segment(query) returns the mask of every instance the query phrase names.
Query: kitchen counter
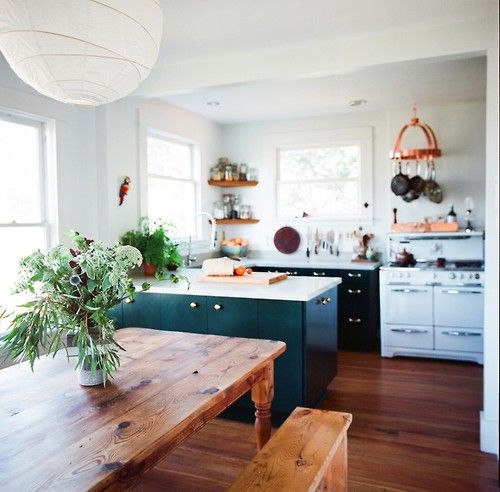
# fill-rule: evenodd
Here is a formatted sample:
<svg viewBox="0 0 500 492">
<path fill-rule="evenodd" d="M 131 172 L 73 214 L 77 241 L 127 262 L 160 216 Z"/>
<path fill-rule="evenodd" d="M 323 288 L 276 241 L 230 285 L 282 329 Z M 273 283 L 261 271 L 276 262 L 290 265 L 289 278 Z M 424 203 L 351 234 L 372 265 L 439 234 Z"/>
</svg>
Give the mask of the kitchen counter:
<svg viewBox="0 0 500 492">
<path fill-rule="evenodd" d="M 374 270 L 381 266 L 382 262 L 353 262 L 349 259 L 339 259 L 335 257 L 318 257 L 312 254 L 311 257 L 302 259 L 294 258 L 254 258 L 250 257 L 246 258 L 240 258 L 245 266 L 250 267 L 258 266 L 283 267 L 308 268 L 337 269 L 364 270 Z"/>
<path fill-rule="evenodd" d="M 148 292 L 154 293 L 199 296 L 241 298 L 271 300 L 297 301 L 306 302 L 323 293 L 337 286 L 342 282 L 342 278 L 332 277 L 290 277 L 285 280 L 269 285 L 236 285 L 232 283 L 208 283 L 199 281 L 202 274 L 201 269 L 180 269 L 175 273 L 186 276 L 189 280 L 190 285 L 184 281 L 174 284 L 168 281 L 158 281 L 153 278 L 143 276 L 134 278 L 134 284 L 138 287 L 144 282 L 150 283 L 151 287 Z M 245 265 L 251 264 L 245 261 Z"/>
</svg>

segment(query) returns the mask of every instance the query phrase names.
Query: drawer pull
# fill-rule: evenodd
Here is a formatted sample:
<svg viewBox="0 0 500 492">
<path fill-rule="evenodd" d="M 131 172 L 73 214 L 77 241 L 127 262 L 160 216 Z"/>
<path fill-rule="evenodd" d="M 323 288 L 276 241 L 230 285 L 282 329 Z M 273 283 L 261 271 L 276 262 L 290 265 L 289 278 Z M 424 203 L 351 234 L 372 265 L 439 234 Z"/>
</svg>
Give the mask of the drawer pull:
<svg viewBox="0 0 500 492">
<path fill-rule="evenodd" d="M 424 293 L 428 292 L 427 289 L 413 289 L 406 288 L 402 289 L 391 289 L 391 292 L 406 293 Z"/>
<path fill-rule="evenodd" d="M 348 276 L 351 278 L 361 278 L 361 273 L 356 273 L 348 272 Z"/>
<path fill-rule="evenodd" d="M 313 272 L 313 275 L 316 276 L 325 276 L 325 272 Z"/>
<path fill-rule="evenodd" d="M 219 304 L 215 304 L 214 306 L 214 310 L 219 311 L 223 309 L 223 306 Z"/>
<path fill-rule="evenodd" d="M 125 303 L 130 304 L 135 302 L 135 299 L 127 298 L 125 299 Z"/>
<path fill-rule="evenodd" d="M 351 294 L 361 294 L 362 290 L 360 289 L 348 289 L 348 293 Z"/>
<path fill-rule="evenodd" d="M 428 333 L 428 330 L 409 329 L 405 329 L 401 328 L 399 329 L 395 328 L 390 330 L 393 331 L 391 332 L 410 334 L 421 334 Z"/>
<path fill-rule="evenodd" d="M 296 271 L 292 271 L 294 272 L 288 271 L 284 272 L 288 275 L 296 275 L 299 273 Z"/>
<path fill-rule="evenodd" d="M 443 335 L 456 336 L 461 336 L 465 337 L 472 336 L 481 336 L 481 333 L 458 331 L 443 331 L 442 333 Z"/>
<path fill-rule="evenodd" d="M 192 302 L 189 304 L 190 308 L 195 309 L 199 307 L 199 304 L 195 302 Z"/>
<path fill-rule="evenodd" d="M 463 290 L 459 290 L 451 289 L 449 290 L 443 290 L 442 293 L 447 294 L 482 294 L 482 291 L 477 291 L 467 290 L 469 291 Z"/>
<path fill-rule="evenodd" d="M 325 298 L 323 297 L 319 299 L 318 303 L 324 305 L 326 305 L 330 303 L 331 302 L 331 298 L 327 297 Z"/>
<path fill-rule="evenodd" d="M 358 324 L 361 323 L 361 319 L 359 318 L 348 318 L 348 320 L 350 323 L 354 323 Z"/>
</svg>

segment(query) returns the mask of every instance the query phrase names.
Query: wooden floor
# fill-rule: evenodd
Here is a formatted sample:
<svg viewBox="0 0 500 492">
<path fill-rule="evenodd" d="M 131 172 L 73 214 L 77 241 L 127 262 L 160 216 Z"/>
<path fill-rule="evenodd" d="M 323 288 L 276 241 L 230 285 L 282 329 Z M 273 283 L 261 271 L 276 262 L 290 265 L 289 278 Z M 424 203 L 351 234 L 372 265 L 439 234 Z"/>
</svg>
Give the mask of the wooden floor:
<svg viewBox="0 0 500 492">
<path fill-rule="evenodd" d="M 320 407 L 353 413 L 353 422 L 349 431 L 349 491 L 438 491 L 447 492 L 498 491 L 498 465 L 495 457 L 481 453 L 479 449 L 479 411 L 482 405 L 482 368 L 474 364 L 403 358 L 383 359 L 376 354 L 341 352 L 339 359 L 339 371 Z M 251 425 L 220 419 L 209 424 L 147 474 L 136 488 L 137 491 L 223 491 L 245 466 L 255 453 L 253 430 Z"/>
</svg>

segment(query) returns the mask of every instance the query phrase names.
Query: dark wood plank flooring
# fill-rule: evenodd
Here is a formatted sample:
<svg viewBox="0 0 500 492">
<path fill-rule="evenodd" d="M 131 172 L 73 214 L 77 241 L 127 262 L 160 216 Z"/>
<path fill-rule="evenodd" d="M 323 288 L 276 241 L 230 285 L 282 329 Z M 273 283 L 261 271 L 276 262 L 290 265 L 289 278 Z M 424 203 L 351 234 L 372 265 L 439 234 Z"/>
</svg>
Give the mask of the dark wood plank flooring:
<svg viewBox="0 0 500 492">
<path fill-rule="evenodd" d="M 353 423 L 349 431 L 349 491 L 498 491 L 498 463 L 495 457 L 479 452 L 479 411 L 482 406 L 482 368 L 476 364 L 404 358 L 384 359 L 373 353 L 340 352 L 339 357 L 339 371 L 320 407 L 353 413 Z M 225 489 L 246 465 L 256 452 L 252 425 L 217 418 L 146 474 L 136 487 L 135 491 L 220 491 Z"/>
</svg>

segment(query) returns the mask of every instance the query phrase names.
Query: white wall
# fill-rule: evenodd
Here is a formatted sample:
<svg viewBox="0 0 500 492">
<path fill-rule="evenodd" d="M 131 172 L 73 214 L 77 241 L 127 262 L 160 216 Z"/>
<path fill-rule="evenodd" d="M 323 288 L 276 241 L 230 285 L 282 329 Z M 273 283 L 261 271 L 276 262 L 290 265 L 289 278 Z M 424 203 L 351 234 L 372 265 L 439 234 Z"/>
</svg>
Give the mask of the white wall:
<svg viewBox="0 0 500 492">
<path fill-rule="evenodd" d="M 199 147 L 201 166 L 201 181 L 202 185 L 201 210 L 210 211 L 214 191 L 203 185 L 207 180 L 209 167 L 218 159 L 220 148 L 220 127 L 204 118 L 161 101 L 149 100 L 123 100 L 100 108 L 97 112 L 97 123 L 98 133 L 97 146 L 99 162 L 102 166 L 99 184 L 99 196 L 101 223 L 99 235 L 104 241 L 115 242 L 124 231 L 136 227 L 141 214 L 141 208 L 140 191 L 141 187 L 139 165 L 145 166 L 145 133 L 148 126 L 197 143 Z M 130 191 L 123 205 L 118 207 L 118 190 L 124 176 L 129 176 L 131 180 Z M 204 223 L 204 237 L 208 237 L 208 225 Z"/>
<path fill-rule="evenodd" d="M 485 146 L 485 103 L 467 103 L 448 106 L 418 108 L 421 120 L 432 127 L 443 153 L 442 157 L 436 160 L 437 179 L 444 189 L 443 203 L 436 205 L 423 196 L 411 203 L 407 203 L 392 194 L 390 190 L 392 167 L 388 154 L 400 129 L 411 118 L 410 108 L 388 112 L 366 112 L 282 121 L 262 122 L 222 126 L 222 154 L 238 162 L 247 162 L 250 166 L 259 168 L 259 185 L 255 188 L 238 190 L 242 196 L 243 202 L 253 205 L 255 216 L 261 219 L 260 224 L 248 226 L 225 226 L 226 237 L 238 235 L 249 238 L 253 249 L 275 250 L 272 239 L 275 231 L 284 225 L 292 225 L 304 234 L 308 226 L 350 231 L 359 225 L 376 234 L 375 245 L 381 252 L 385 245 L 385 236 L 389 229 L 392 216 L 391 209 L 397 206 L 399 222 L 414 222 L 427 216 L 446 215 L 453 203 L 459 215 L 464 213 L 463 198 L 470 194 L 476 203 L 475 222 L 480 229 L 484 226 Z M 278 133 L 360 127 L 371 126 L 373 130 L 373 155 L 374 217 L 373 222 L 331 222 L 302 219 L 284 221 L 275 219 L 275 186 L 272 169 L 275 163 L 266 161 L 263 148 L 267 136 Z M 304 255 L 305 245 L 302 241 L 300 255 Z M 351 248 L 351 243 L 345 245 L 346 251 Z"/>
</svg>

